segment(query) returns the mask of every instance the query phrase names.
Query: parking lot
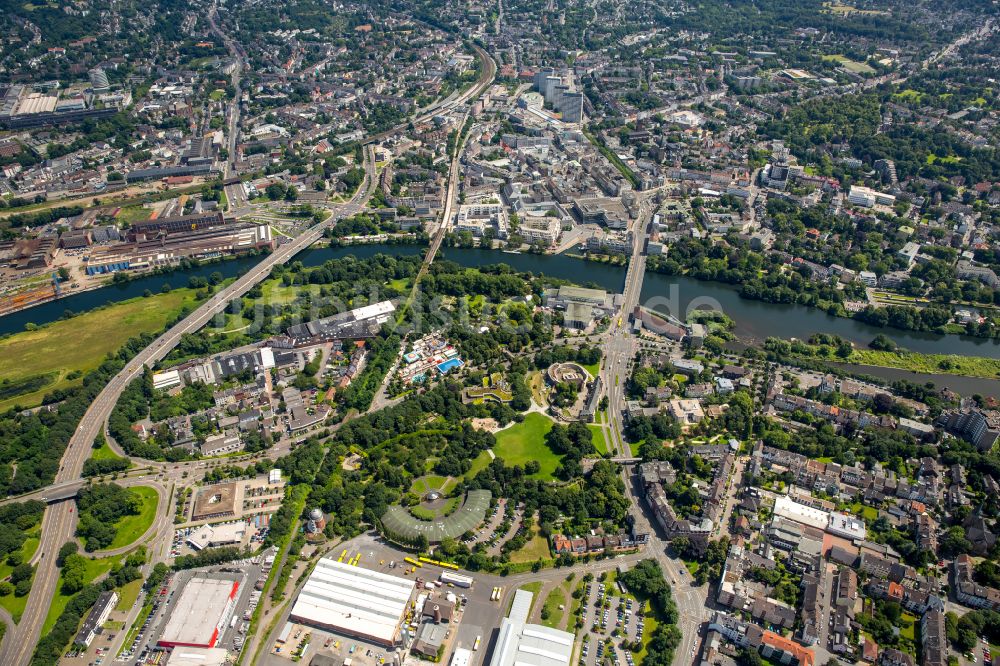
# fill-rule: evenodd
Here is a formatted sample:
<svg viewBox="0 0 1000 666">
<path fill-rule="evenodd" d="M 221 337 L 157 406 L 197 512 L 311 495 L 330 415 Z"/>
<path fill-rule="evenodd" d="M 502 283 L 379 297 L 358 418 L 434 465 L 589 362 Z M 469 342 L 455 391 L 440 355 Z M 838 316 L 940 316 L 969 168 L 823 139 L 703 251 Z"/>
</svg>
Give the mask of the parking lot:
<svg viewBox="0 0 1000 666">
<path fill-rule="evenodd" d="M 616 584 L 595 580 L 585 584 L 582 611 L 584 627 L 579 665 L 584 666 L 611 663 L 617 665 L 634 666 L 634 659 L 631 650 L 621 648 L 623 643 L 642 642 L 645 630 L 642 605 L 630 595 L 623 594 Z"/>
<path fill-rule="evenodd" d="M 245 521 L 241 520 L 235 521 L 231 520 L 209 523 L 209 525 L 227 525 L 235 523 L 242 523 L 246 525 L 243 537 L 239 544 L 230 544 L 242 547 L 249 545 L 252 551 L 257 549 L 263 542 L 269 532 L 268 522 L 263 516 L 249 518 Z M 175 558 L 181 555 L 190 555 L 199 552 L 186 541 L 191 535 L 199 532 L 204 526 L 200 525 L 192 527 L 187 527 L 175 530 L 171 545 L 170 556 Z"/>
<path fill-rule="evenodd" d="M 233 616 L 234 620 L 227 626 L 219 637 L 216 646 L 238 652 L 241 648 L 249 623 L 249 618 L 260 596 L 258 581 L 262 581 L 266 576 L 261 565 L 261 555 L 251 559 L 243 560 L 205 569 L 197 569 L 178 572 L 167 579 L 155 596 L 151 613 L 140 628 L 131 645 L 125 645 L 120 659 L 126 663 L 140 664 L 153 659 L 160 650 L 156 645 L 168 621 L 177 595 L 182 588 L 195 574 L 206 572 L 234 574 L 240 582 L 240 590 Z"/>
<path fill-rule="evenodd" d="M 329 632 L 304 625 L 293 623 L 287 639 L 283 642 L 276 641 L 269 645 L 267 658 L 263 662 L 275 666 L 286 666 L 298 657 L 301 663 L 308 663 L 314 655 L 321 654 L 341 662 L 349 658 L 353 666 L 381 666 L 387 662 L 392 663 L 395 648 L 389 650 L 383 646 L 353 638 L 348 638 Z"/>
<path fill-rule="evenodd" d="M 350 657 L 354 666 L 379 666 L 379 659 L 392 664 L 392 651 L 372 643 L 316 629 L 295 625 L 284 645 L 275 640 L 284 626 L 289 608 L 276 626 L 273 634 L 269 636 L 266 654 L 260 661 L 271 666 L 288 666 L 308 635 L 308 646 L 302 652 L 300 663 L 308 663 L 314 654 L 320 654 L 339 660 Z M 506 609 L 500 600 L 490 600 L 494 586 L 504 584 L 498 577 L 471 575 L 475 581 L 471 588 L 459 588 L 446 585 L 434 588 L 434 594 L 453 592 L 463 601 L 460 613 L 447 643 L 447 651 L 441 663 L 447 663 L 454 648 L 463 647 L 472 650 L 478 637 L 482 642 L 476 655 L 484 655 Z M 333 548 L 329 555 L 335 558 L 347 549 L 346 559 L 360 555 L 358 566 L 392 575 L 427 581 L 437 581 L 443 569 L 429 564 L 414 568 L 402 561 L 406 554 L 372 533 L 367 533 Z M 510 592 L 505 585 L 502 592 Z M 302 632 L 295 638 L 301 627 Z"/>
</svg>

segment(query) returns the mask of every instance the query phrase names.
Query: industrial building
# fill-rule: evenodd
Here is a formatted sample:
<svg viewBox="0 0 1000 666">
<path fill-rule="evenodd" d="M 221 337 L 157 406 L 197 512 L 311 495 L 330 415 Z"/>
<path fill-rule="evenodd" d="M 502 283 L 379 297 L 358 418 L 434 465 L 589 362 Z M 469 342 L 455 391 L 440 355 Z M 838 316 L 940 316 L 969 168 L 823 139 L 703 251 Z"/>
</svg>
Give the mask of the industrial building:
<svg viewBox="0 0 1000 666">
<path fill-rule="evenodd" d="M 415 583 L 410 580 L 345 564 L 329 558 L 320 559 L 291 610 L 290 620 L 321 629 L 373 642 L 389 648 L 399 642 L 402 622 L 413 595 Z"/>
<path fill-rule="evenodd" d="M 158 642 L 159 647 L 174 647 L 179 646 L 209 648 L 215 647 L 221 634 L 229 622 L 238 597 L 240 582 L 230 577 L 221 577 L 217 575 L 199 574 L 191 578 L 183 588 L 177 600 Z"/>
<path fill-rule="evenodd" d="M 572 633 L 533 624 L 527 624 L 527 620 L 532 603 L 533 594 L 525 590 L 517 590 L 508 616 L 502 620 L 496 645 L 490 666 L 569 666 L 572 657 L 574 638 Z"/>
<path fill-rule="evenodd" d="M 286 334 L 298 345 L 329 340 L 367 338 L 376 335 L 380 327 L 389 320 L 395 308 L 391 301 L 383 301 L 329 317 L 291 326 L 286 330 Z"/>
<path fill-rule="evenodd" d="M 182 647 L 173 649 L 166 662 L 166 666 L 222 666 L 227 663 L 228 651 L 222 648 L 200 648 Z"/>
<path fill-rule="evenodd" d="M 146 228 L 131 232 L 134 241 L 96 250 L 90 255 L 86 267 L 87 275 L 107 274 L 123 270 L 137 270 L 176 265 L 181 259 L 202 259 L 274 248 L 274 242 L 269 224 L 230 223 L 199 227 L 195 222 L 189 222 L 185 230 L 172 231 L 162 225 L 170 222 L 169 218 L 160 223 L 160 227 Z"/>
</svg>

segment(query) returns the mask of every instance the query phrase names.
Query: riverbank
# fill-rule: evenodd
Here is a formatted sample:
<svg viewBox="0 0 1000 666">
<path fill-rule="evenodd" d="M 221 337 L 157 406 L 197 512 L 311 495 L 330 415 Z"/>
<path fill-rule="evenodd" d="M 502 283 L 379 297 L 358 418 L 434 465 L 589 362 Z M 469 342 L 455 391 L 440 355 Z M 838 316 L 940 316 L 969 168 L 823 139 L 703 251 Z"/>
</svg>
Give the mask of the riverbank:
<svg viewBox="0 0 1000 666">
<path fill-rule="evenodd" d="M 759 347 L 769 337 L 807 339 L 817 332 L 825 332 L 851 342 L 857 351 L 867 350 L 869 343 L 878 335 L 890 336 L 900 347 L 925 356 L 907 360 L 860 356 L 856 358 L 824 359 L 830 361 L 886 364 L 901 371 L 920 371 L 929 374 L 963 376 L 969 366 L 968 376 L 983 378 L 997 377 L 1000 367 L 992 363 L 1000 357 L 1000 345 L 993 341 L 965 336 L 922 333 L 877 327 L 800 305 L 770 303 L 742 298 L 736 286 L 696 280 L 685 276 L 669 276 L 650 272 L 645 275 L 640 301 L 643 306 L 686 319 L 691 310 L 701 308 L 720 310 L 737 323 L 733 332 L 740 341 Z M 67 309 L 79 312 L 112 302 L 138 297 L 147 290 L 158 294 L 164 283 L 185 284 L 194 275 L 206 277 L 216 270 L 228 278 L 241 274 L 258 261 L 259 257 L 244 257 L 162 275 L 143 276 L 126 283 L 70 296 L 16 315 L 0 318 L 0 334 L 19 333 L 30 322 L 41 323 L 58 320 Z M 505 264 L 516 270 L 620 293 L 625 277 L 626 268 L 599 261 L 587 261 L 566 256 L 528 253 L 512 254 L 481 248 L 442 248 L 438 258 L 471 267 Z M 422 245 L 357 244 L 336 247 L 314 246 L 303 251 L 294 258 L 309 267 L 352 255 L 364 259 L 381 253 L 401 256 L 422 255 L 426 248 Z M 947 350 L 951 356 L 969 359 L 966 365 L 942 366 L 941 350 Z"/>
<path fill-rule="evenodd" d="M 961 356 L 948 354 L 924 354 L 906 351 L 897 351 L 855 350 L 847 361 L 855 364 L 893 368 L 921 373 L 936 374 L 944 374 L 995 379 L 1000 377 L 1000 359 Z"/>
<path fill-rule="evenodd" d="M 178 289 L 145 298 L 140 297 L 113 304 L 0 339 L 0 412 L 16 405 L 25 408 L 38 406 L 46 394 L 58 389 L 65 389 L 80 382 L 85 374 L 99 366 L 108 353 L 116 352 L 130 338 L 143 333 L 153 333 L 162 329 L 184 311 L 196 306 L 195 290 Z"/>
</svg>

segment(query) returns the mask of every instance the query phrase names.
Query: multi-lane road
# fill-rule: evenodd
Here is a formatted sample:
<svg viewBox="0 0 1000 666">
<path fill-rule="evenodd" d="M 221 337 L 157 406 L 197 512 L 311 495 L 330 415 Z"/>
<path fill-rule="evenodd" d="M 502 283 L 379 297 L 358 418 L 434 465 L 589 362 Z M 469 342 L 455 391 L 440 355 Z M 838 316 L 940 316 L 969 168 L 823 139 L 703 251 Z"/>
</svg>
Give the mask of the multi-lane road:
<svg viewBox="0 0 1000 666">
<path fill-rule="evenodd" d="M 320 240 L 325 230 L 338 219 L 356 214 L 362 209 L 370 196 L 375 184 L 374 151 L 369 147 L 365 152 L 366 177 L 355 197 L 323 222 L 314 226 L 290 242 L 282 245 L 237 280 L 217 293 L 127 362 L 120 372 L 103 388 L 89 408 L 63 454 L 62 464 L 53 485 L 65 484 L 80 478 L 84 462 L 92 451 L 91 444 L 101 432 L 122 391 L 146 366 L 150 366 L 165 357 L 178 343 L 183 335 L 195 332 L 209 322 L 228 302 L 244 294 L 268 276 L 274 266 L 284 263 L 301 251 Z M 9 631 L 0 649 L 0 663 L 17 666 L 28 663 L 40 633 L 59 576 L 55 560 L 60 546 L 73 537 L 76 521 L 72 501 L 52 505 L 47 508 L 42 523 L 38 565 L 25 611 L 16 627 Z"/>
<path fill-rule="evenodd" d="M 612 447 L 620 459 L 633 458 L 629 445 L 623 438 L 623 417 L 626 407 L 625 386 L 630 373 L 630 366 L 637 349 L 637 341 L 630 331 L 630 315 L 639 303 L 646 262 L 645 241 L 649 218 L 644 206 L 633 228 L 633 247 L 624 285 L 621 310 L 602 340 L 603 356 L 601 375 L 608 402 L 608 418 Z M 681 632 L 681 641 L 675 651 L 672 666 L 690 666 L 695 660 L 702 625 L 708 618 L 706 586 L 692 587 L 690 575 L 681 561 L 667 557 L 668 544 L 657 536 L 655 528 L 646 517 L 641 488 L 637 487 L 631 469 L 626 464 L 622 472 L 627 492 L 633 505 L 632 511 L 637 531 L 645 531 L 651 535 L 647 555 L 656 559 L 672 588 L 673 596 L 679 612 L 678 626 Z"/>
<path fill-rule="evenodd" d="M 302 250 L 319 241 L 328 227 L 339 219 L 351 216 L 361 211 L 374 190 L 376 179 L 373 143 L 379 139 L 381 135 L 365 140 L 365 180 L 354 197 L 326 219 L 289 242 L 282 245 L 237 280 L 217 293 L 126 363 L 120 372 L 108 382 L 90 406 L 64 452 L 60 469 L 48 490 L 67 489 L 80 479 L 83 465 L 92 450 L 91 444 L 102 431 L 121 393 L 145 366 L 150 366 L 165 357 L 178 343 L 183 335 L 195 332 L 206 324 L 233 299 L 243 295 L 269 275 L 273 267 L 286 262 Z M 77 519 L 72 501 L 52 504 L 47 508 L 42 523 L 35 576 L 24 614 L 17 625 L 10 627 L 0 647 L 0 663 L 12 666 L 28 664 L 37 641 L 60 575 L 55 560 L 60 545 L 73 538 Z M 492 84 L 496 70 L 495 62 L 484 50 L 475 47 L 483 65 L 480 77 L 469 89 L 424 111 L 416 120 L 430 119 L 435 114 L 455 108 L 479 96 Z M 239 94 L 227 113 L 230 154 L 225 173 L 230 174 L 239 119 Z M 237 61 L 237 70 L 234 74 L 237 90 L 242 57 L 239 47 L 215 26 L 215 9 L 209 14 L 213 28 L 224 40 Z M 453 195 L 458 181 L 458 158 L 455 154 L 448 194 Z M 428 255 L 430 261 L 443 239 L 443 232 L 436 236 Z M 387 136 L 402 130 L 402 125 L 382 134 Z"/>
</svg>

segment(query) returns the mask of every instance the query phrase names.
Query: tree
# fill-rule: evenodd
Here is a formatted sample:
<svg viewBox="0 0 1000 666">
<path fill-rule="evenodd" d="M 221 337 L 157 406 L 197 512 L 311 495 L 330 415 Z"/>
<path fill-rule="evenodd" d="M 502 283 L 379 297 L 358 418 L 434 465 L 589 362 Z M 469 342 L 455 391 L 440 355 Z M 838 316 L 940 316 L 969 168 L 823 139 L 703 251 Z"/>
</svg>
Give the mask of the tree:
<svg viewBox="0 0 1000 666">
<path fill-rule="evenodd" d="M 14 567 L 10 576 L 10 581 L 16 584 L 25 580 L 30 580 L 34 572 L 34 568 L 29 563 L 23 563 Z"/>
<path fill-rule="evenodd" d="M 62 572 L 62 592 L 66 595 L 72 595 L 82 589 L 86 582 L 86 559 L 77 553 L 73 553 L 66 556 L 63 563 Z"/>
<path fill-rule="evenodd" d="M 745 647 L 739 649 L 737 661 L 741 666 L 763 666 L 763 662 L 757 650 L 749 647 Z"/>
</svg>

